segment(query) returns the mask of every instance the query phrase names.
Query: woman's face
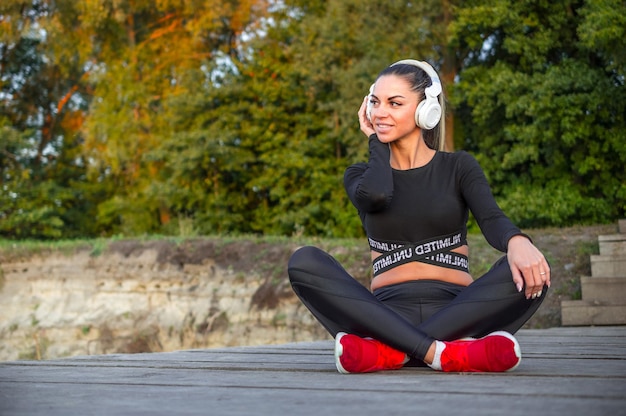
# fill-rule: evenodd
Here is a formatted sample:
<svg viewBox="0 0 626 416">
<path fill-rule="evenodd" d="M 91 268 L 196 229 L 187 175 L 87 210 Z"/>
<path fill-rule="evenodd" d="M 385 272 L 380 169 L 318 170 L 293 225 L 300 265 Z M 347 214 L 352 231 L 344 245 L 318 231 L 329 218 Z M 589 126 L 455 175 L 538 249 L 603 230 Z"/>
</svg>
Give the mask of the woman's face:
<svg viewBox="0 0 626 416">
<path fill-rule="evenodd" d="M 411 90 L 410 85 L 404 78 L 394 75 L 386 75 L 379 78 L 376 82 L 370 99 L 371 113 L 371 122 L 377 134 L 379 140 L 384 143 L 387 143 L 413 136 L 419 137 L 420 131 L 415 122 L 415 113 L 418 103 L 419 97 L 417 92 Z"/>
</svg>

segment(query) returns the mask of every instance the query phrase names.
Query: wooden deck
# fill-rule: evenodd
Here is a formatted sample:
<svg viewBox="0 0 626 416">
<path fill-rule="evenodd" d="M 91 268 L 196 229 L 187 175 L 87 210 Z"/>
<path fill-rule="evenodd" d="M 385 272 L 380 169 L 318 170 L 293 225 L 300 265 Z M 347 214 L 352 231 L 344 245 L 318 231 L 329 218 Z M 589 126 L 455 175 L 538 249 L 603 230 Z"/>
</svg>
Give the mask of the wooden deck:
<svg viewBox="0 0 626 416">
<path fill-rule="evenodd" d="M 397 371 L 343 376 L 335 370 L 331 341 L 256 347 L 244 347 L 164 353 L 78 357 L 47 361 L 21 361 L 0 363 L 0 415 L 44 415 L 48 416 L 97 415 L 403 415 L 626 415 L 626 326 L 559 328 L 544 330 L 522 330 L 517 334 L 524 358 L 520 366 L 513 373 L 493 374 L 443 374 L 424 368 L 406 368 Z"/>
</svg>

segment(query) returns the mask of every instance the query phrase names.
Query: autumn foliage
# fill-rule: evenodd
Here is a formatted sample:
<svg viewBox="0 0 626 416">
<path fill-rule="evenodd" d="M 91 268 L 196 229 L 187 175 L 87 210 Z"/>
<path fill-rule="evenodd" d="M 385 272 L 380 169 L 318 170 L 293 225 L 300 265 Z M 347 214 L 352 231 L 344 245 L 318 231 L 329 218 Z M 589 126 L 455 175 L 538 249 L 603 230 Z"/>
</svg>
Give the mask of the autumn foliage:
<svg viewBox="0 0 626 416">
<path fill-rule="evenodd" d="M 360 223 L 342 188 L 342 176 L 346 165 L 367 159 L 367 142 L 358 129 L 356 110 L 377 72 L 396 60 L 410 57 L 432 62 L 446 85 L 448 150 L 468 150 L 479 159 L 504 210 L 523 228 L 609 222 L 626 215 L 626 110 L 625 69 L 626 7 L 618 0 L 560 1 L 467 1 L 289 0 L 279 1 L 157 0 L 3 0 L 0 9 L 0 237 L 12 239 L 143 235 L 258 234 L 348 237 L 362 235 Z"/>
</svg>

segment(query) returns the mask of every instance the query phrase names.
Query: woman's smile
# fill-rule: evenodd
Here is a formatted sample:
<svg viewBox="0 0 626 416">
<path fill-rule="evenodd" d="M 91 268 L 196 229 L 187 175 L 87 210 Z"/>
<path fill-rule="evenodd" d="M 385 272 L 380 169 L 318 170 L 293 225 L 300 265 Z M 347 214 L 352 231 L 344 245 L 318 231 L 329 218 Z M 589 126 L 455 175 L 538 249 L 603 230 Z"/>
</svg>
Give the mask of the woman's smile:
<svg viewBox="0 0 626 416">
<path fill-rule="evenodd" d="M 374 125 L 376 126 L 376 130 L 378 134 L 383 134 L 387 133 L 392 130 L 393 126 L 392 124 L 386 123 L 378 122 Z"/>
<path fill-rule="evenodd" d="M 411 90 L 411 86 L 404 78 L 393 75 L 387 75 L 379 78 L 375 84 L 371 97 L 371 114 L 372 124 L 378 136 L 379 140 L 386 142 L 391 142 L 419 132 L 419 128 L 415 125 L 415 112 L 419 99 L 418 94 Z"/>
</svg>

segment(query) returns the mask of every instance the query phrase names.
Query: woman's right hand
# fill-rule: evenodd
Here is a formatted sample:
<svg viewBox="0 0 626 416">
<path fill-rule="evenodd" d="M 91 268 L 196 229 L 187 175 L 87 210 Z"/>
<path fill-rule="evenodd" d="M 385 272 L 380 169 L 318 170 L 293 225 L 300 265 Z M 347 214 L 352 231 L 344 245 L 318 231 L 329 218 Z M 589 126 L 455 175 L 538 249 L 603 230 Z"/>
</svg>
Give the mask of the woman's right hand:
<svg viewBox="0 0 626 416">
<path fill-rule="evenodd" d="M 373 125 L 368 119 L 366 113 L 369 97 L 369 95 L 364 97 L 364 99 L 359 109 L 358 114 L 360 126 L 360 130 L 368 137 L 375 133 Z"/>
<path fill-rule="evenodd" d="M 543 293 L 544 286 L 550 287 L 551 283 L 550 267 L 544 256 L 532 243 L 529 238 L 521 235 L 515 235 L 508 241 L 507 256 L 514 282 L 520 293 L 525 287 L 525 295 L 527 299 L 534 299 L 540 297 Z"/>
</svg>

